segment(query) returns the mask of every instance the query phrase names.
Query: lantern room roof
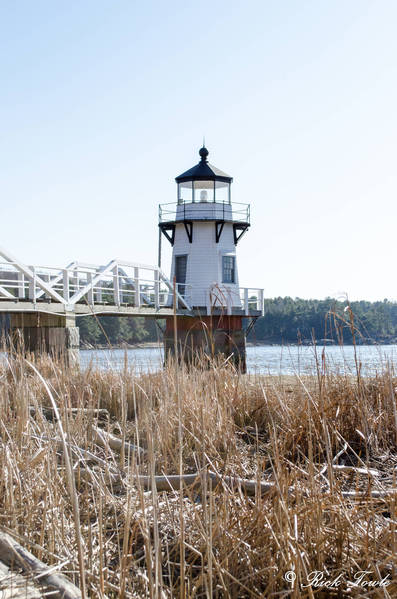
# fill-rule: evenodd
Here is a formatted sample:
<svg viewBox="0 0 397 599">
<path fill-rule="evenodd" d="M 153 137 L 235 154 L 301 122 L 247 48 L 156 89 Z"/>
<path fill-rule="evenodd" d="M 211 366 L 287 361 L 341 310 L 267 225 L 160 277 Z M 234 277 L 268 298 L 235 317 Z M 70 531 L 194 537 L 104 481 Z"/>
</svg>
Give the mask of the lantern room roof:
<svg viewBox="0 0 397 599">
<path fill-rule="evenodd" d="M 221 181 L 231 183 L 233 178 L 208 162 L 208 156 L 209 152 L 204 145 L 199 152 L 201 159 L 199 163 L 175 178 L 176 183 L 192 180 L 210 180 Z"/>
</svg>

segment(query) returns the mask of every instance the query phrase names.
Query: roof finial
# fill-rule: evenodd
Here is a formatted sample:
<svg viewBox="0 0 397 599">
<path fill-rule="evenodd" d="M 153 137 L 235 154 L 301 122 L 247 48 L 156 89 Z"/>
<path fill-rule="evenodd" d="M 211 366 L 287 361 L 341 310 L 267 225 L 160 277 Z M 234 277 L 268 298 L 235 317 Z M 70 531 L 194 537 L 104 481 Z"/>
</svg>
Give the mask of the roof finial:
<svg viewBox="0 0 397 599">
<path fill-rule="evenodd" d="M 205 138 L 203 135 L 203 145 L 201 149 L 199 150 L 199 154 L 202 162 L 207 162 L 207 158 L 209 153 L 206 147 L 205 146 Z"/>
</svg>

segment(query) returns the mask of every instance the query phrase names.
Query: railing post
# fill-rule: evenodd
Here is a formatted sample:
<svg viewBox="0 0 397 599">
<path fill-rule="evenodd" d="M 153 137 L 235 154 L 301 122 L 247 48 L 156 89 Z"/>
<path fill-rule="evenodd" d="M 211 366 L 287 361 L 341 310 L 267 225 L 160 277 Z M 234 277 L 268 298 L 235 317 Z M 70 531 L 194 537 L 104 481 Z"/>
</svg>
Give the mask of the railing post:
<svg viewBox="0 0 397 599">
<path fill-rule="evenodd" d="M 49 284 L 50 284 L 51 280 L 51 275 L 49 273 L 42 275 L 42 279 Z M 46 292 L 44 295 L 45 298 L 50 299 L 50 297 Z"/>
<path fill-rule="evenodd" d="M 29 299 L 34 301 L 35 303 L 35 298 L 36 278 L 36 270 L 34 266 L 31 266 L 30 268 L 33 274 L 33 278 L 30 280 L 29 281 Z"/>
<path fill-rule="evenodd" d="M 118 270 L 118 266 L 116 265 L 113 270 L 113 286 L 114 290 L 113 291 L 114 299 L 114 303 L 118 306 L 120 306 L 120 290 L 119 281 Z"/>
<path fill-rule="evenodd" d="M 207 315 L 209 316 L 211 315 L 212 293 L 210 288 L 207 293 L 206 302 L 207 311 Z"/>
<path fill-rule="evenodd" d="M 259 301 L 260 305 L 259 309 L 260 309 L 262 317 L 264 314 L 264 289 L 260 289 L 259 292 Z"/>
<path fill-rule="evenodd" d="M 69 272 L 66 268 L 63 271 L 63 298 L 68 302 L 69 302 L 70 296 L 70 287 Z"/>
<path fill-rule="evenodd" d="M 154 278 L 155 276 L 154 285 L 154 290 L 155 308 L 158 309 L 159 309 L 160 305 L 159 296 L 159 272 L 157 268 L 154 272 Z"/>
<path fill-rule="evenodd" d="M 250 315 L 249 314 L 249 297 L 248 288 L 244 288 L 244 311 L 246 316 Z"/>
<path fill-rule="evenodd" d="M 232 302 L 230 293 L 227 293 L 226 299 L 227 307 L 227 315 L 231 315 L 232 313 Z"/>
<path fill-rule="evenodd" d="M 135 307 L 140 307 L 141 305 L 140 291 L 139 272 L 139 268 L 135 266 L 134 271 L 134 276 L 135 296 Z"/>
<path fill-rule="evenodd" d="M 102 303 L 103 301 L 103 295 L 102 284 L 102 280 L 100 279 L 97 286 L 98 287 L 97 292 L 97 299 L 98 303 Z"/>
<path fill-rule="evenodd" d="M 93 276 L 92 272 L 89 272 L 87 275 L 87 281 L 90 285 L 90 289 L 88 290 L 87 297 L 88 302 L 90 305 L 94 305 L 94 290 L 92 286 Z"/>
<path fill-rule="evenodd" d="M 25 298 L 24 279 L 24 274 L 18 271 L 18 297 L 19 299 L 23 299 Z"/>
</svg>

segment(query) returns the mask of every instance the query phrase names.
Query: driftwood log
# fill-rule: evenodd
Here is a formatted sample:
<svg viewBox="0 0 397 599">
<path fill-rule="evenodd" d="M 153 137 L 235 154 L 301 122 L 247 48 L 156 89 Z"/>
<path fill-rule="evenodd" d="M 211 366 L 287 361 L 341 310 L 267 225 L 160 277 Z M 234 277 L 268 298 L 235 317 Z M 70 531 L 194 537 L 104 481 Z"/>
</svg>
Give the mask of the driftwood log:
<svg viewBox="0 0 397 599">
<path fill-rule="evenodd" d="M 74 416 L 81 414 L 97 417 L 99 419 L 109 419 L 109 410 L 102 408 L 66 408 L 66 412 L 71 415 Z M 47 407 L 41 406 L 38 409 L 34 406 L 29 406 L 29 412 L 32 416 L 36 416 L 37 412 L 42 413 L 45 418 L 50 421 L 55 420 L 55 413 L 53 407 Z"/>
<path fill-rule="evenodd" d="M 223 483 L 229 487 L 231 491 L 235 491 L 240 490 L 247 495 L 254 496 L 258 491 L 261 496 L 276 490 L 276 484 L 272 481 L 259 481 L 229 476 L 222 476 L 210 471 L 199 473 L 179 475 L 155 475 L 153 478 L 145 475 L 136 475 L 129 479 L 141 485 L 147 490 L 153 489 L 153 481 L 157 491 L 178 491 L 182 482 L 183 487 L 187 488 L 195 486 L 202 487 L 206 476 L 208 482 L 212 484 L 212 488 L 216 485 Z M 386 490 L 356 491 L 341 491 L 341 496 L 347 499 L 361 500 L 365 500 L 369 498 L 376 499 L 382 499 L 390 497 L 397 493 L 397 488 L 384 489 Z M 106 484 L 115 485 L 128 484 L 128 479 L 120 473 L 111 472 L 101 473 Z M 81 469 L 78 471 L 80 478 L 92 478 L 93 474 L 99 472 L 86 469 Z M 288 488 L 288 494 L 291 495 L 297 490 L 292 487 Z M 303 489 L 300 491 L 301 495 L 308 497 L 309 493 Z M 328 493 L 325 490 L 323 494 Z"/>
<path fill-rule="evenodd" d="M 233 491 L 240 489 L 248 495 L 254 495 L 258 492 L 264 494 L 274 490 L 275 486 L 272 481 L 267 482 L 263 481 L 259 481 L 228 476 L 223 477 L 211 471 L 196 472 L 192 474 L 178 475 L 166 475 L 154 476 L 154 483 L 158 491 L 164 491 L 179 490 L 181 485 L 186 486 L 192 486 L 196 484 L 203 484 L 205 476 L 212 485 L 225 484 L 230 487 Z M 137 475 L 137 481 L 147 489 L 152 489 L 152 476 Z"/>
<path fill-rule="evenodd" d="M 137 446 L 131 443 L 127 442 L 123 442 L 117 437 L 97 427 L 93 426 L 92 425 L 93 439 L 100 446 L 105 448 L 109 447 L 116 451 L 121 452 L 123 445 L 124 447 L 124 452 L 126 456 L 131 455 L 134 453 L 138 453 L 143 456 L 146 453 L 144 449 Z"/>
<path fill-rule="evenodd" d="M 122 483 L 126 484 L 130 481 L 142 486 L 147 490 L 153 490 L 153 480 L 156 491 L 176 491 L 180 490 L 181 484 L 185 488 L 196 486 L 200 487 L 204 484 L 205 477 L 212 487 L 222 483 L 227 485 L 234 491 L 240 489 L 248 495 L 255 495 L 258 489 L 259 494 L 264 494 L 274 490 L 275 485 L 272 481 L 266 482 L 227 476 L 223 477 L 211 471 L 179 475 L 155 475 L 153 478 L 145 475 L 135 475 L 130 478 L 124 476 L 120 473 L 108 472 L 103 474 L 106 484 L 118 485 Z M 81 469 L 75 472 L 82 478 L 91 478 L 93 474 L 99 472 L 86 469 Z"/>
<path fill-rule="evenodd" d="M 46 587 L 46 592 L 51 591 L 51 597 L 58 599 L 81 599 L 81 593 L 79 589 L 63 575 L 59 573 L 53 572 L 53 568 L 48 566 L 32 555 L 29 551 L 24 548 L 8 534 L 0 531 L 0 560 L 10 568 L 17 568 L 22 570 L 26 575 L 30 575 L 36 579 L 40 579 L 42 585 Z"/>
<path fill-rule="evenodd" d="M 1 599 L 42 599 L 43 595 L 39 587 L 26 579 L 24 576 L 16 572 L 11 571 L 7 566 L 0 561 L 0 595 Z"/>
<path fill-rule="evenodd" d="M 186 488 L 194 486 L 202 486 L 205 478 L 212 486 L 220 484 L 227 485 L 231 491 L 240 490 L 248 495 L 254 496 L 258 493 L 262 495 L 276 490 L 276 483 L 272 481 L 261 481 L 233 476 L 222 476 L 209 470 L 182 475 L 157 475 L 153 477 L 145 475 L 134 475 L 132 479 L 149 491 L 153 488 L 153 482 L 157 491 L 174 491 L 180 490 L 181 485 Z M 104 460 L 87 451 L 76 446 L 72 446 L 72 450 L 81 457 L 95 461 L 99 464 L 107 467 L 107 472 L 100 471 L 106 484 L 118 485 L 127 483 L 126 475 L 109 467 Z M 389 497 L 397 493 L 397 488 L 393 487 L 386 489 L 355 491 L 341 491 L 342 498 L 362 500 L 369 498 L 380 499 Z M 122 450 L 123 442 L 115 436 L 96 427 L 92 427 L 94 439 L 100 446 L 118 451 Z M 375 476 L 379 476 L 379 472 L 372 469 L 332 465 L 333 469 Z M 146 454 L 145 450 L 125 441 L 124 448 L 126 454 L 136 451 Z M 77 472 L 81 478 L 90 478 L 99 472 L 84 468 L 80 468 Z M 292 494 L 296 490 L 292 486 L 288 490 L 288 494 Z M 304 496 L 309 496 L 306 490 L 300 490 Z M 57 449 L 61 449 L 61 444 L 59 440 Z"/>
</svg>

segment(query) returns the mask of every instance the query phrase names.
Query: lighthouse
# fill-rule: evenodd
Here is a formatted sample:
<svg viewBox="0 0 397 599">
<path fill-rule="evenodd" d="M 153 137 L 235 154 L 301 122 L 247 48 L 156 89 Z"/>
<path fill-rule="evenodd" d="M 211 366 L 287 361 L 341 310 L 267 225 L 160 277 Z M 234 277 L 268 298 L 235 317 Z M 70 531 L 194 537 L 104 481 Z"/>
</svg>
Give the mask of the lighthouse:
<svg viewBox="0 0 397 599">
<path fill-rule="evenodd" d="M 257 290 L 256 302 L 248 301 L 251 296 L 246 289 L 242 290 L 239 285 L 239 273 L 237 259 L 237 247 L 242 237 L 250 226 L 250 205 L 232 201 L 232 177 L 213 165 L 208 160 L 209 151 L 204 145 L 199 151 L 200 160 L 196 165 L 175 178 L 177 186 L 177 202 L 159 205 L 159 226 L 162 233 L 172 245 L 171 281 L 175 281 L 177 292 L 191 308 L 189 314 L 178 313 L 177 322 L 177 341 L 180 354 L 189 362 L 199 353 L 211 356 L 222 353 L 234 362 L 241 370 L 245 372 L 245 335 L 242 318 L 248 317 L 255 318 L 262 313 L 263 301 L 263 290 Z M 175 353 L 175 333 L 172 319 L 167 319 L 164 340 L 166 357 Z M 168 303 L 174 302 L 171 295 Z"/>
</svg>

